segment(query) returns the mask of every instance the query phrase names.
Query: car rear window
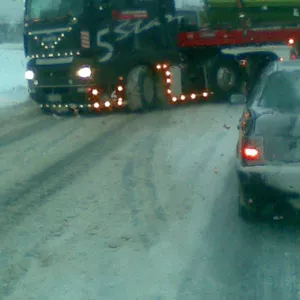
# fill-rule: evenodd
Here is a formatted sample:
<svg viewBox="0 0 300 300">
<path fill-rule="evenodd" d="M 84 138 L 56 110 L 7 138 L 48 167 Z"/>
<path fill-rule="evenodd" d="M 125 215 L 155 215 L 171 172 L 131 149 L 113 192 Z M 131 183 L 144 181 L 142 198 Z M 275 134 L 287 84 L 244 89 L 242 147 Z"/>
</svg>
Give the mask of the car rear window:
<svg viewBox="0 0 300 300">
<path fill-rule="evenodd" d="M 259 107 L 272 108 L 280 110 L 285 110 L 290 112 L 295 111 L 300 112 L 300 71 L 279 71 L 270 75 L 267 80 L 260 99 L 259 103 Z"/>
</svg>

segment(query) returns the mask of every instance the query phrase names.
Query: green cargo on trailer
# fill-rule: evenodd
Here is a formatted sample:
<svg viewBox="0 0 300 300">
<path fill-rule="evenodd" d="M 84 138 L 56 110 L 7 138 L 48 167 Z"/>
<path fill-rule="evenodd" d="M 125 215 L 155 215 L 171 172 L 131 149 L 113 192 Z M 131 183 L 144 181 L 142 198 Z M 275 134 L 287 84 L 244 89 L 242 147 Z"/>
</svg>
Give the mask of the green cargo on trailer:
<svg viewBox="0 0 300 300">
<path fill-rule="evenodd" d="M 206 8 L 206 13 L 212 27 L 217 28 L 225 28 L 223 27 L 237 28 L 241 26 L 253 28 L 262 27 L 275 27 L 277 26 L 284 27 L 294 26 L 300 24 L 300 0 L 270 0 L 272 1 L 262 0 L 205 0 Z"/>
</svg>

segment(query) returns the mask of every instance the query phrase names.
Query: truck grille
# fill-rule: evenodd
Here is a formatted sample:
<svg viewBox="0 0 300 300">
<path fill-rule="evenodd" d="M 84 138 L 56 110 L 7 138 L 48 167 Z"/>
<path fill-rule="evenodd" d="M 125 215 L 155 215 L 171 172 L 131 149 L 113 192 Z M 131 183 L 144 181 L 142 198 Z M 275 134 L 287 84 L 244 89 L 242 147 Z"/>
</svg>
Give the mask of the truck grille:
<svg viewBox="0 0 300 300">
<path fill-rule="evenodd" d="M 39 85 L 67 85 L 70 78 L 70 76 L 68 76 L 68 72 L 64 70 L 56 71 L 52 71 L 49 70 L 45 71 L 40 71 L 38 77 Z"/>
</svg>

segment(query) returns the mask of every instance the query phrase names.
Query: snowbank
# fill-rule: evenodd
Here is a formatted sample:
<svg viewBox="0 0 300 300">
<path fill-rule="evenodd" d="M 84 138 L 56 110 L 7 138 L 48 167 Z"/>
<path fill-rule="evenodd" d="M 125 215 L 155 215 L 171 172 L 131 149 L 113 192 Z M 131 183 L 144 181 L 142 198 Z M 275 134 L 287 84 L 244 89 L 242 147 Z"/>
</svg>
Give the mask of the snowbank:
<svg viewBox="0 0 300 300">
<path fill-rule="evenodd" d="M 1 4 L 0 17 L 1 19 L 6 21 L 8 20 L 13 23 L 16 22 L 18 22 L 23 19 L 24 9 L 24 1 L 17 0 L 19 1 L 11 0 L 7 0 L 3 1 L 0 2 L 2 2 Z"/>
<path fill-rule="evenodd" d="M 16 50 L 21 50 L 23 54 L 23 44 L 21 43 L 6 43 L 4 44 L 0 44 L 0 49 Z"/>
<path fill-rule="evenodd" d="M 24 75 L 26 65 L 26 59 L 24 56 L 22 45 L 18 44 L 1 44 L 0 47 L 0 108 L 20 103 L 28 100 L 27 85 Z"/>
</svg>

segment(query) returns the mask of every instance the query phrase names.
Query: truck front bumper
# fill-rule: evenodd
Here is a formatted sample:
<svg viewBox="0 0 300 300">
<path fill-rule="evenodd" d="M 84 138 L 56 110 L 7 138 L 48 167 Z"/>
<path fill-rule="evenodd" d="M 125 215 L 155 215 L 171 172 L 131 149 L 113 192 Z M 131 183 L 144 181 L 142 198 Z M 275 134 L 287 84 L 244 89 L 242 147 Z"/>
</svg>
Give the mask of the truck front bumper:
<svg viewBox="0 0 300 300">
<path fill-rule="evenodd" d="M 50 108 L 74 108 L 90 110 L 96 110 L 118 108 L 123 108 L 125 105 L 123 98 L 115 93 L 111 93 L 109 94 L 94 85 L 88 85 L 90 86 L 82 85 L 56 86 L 34 86 L 33 84 L 29 84 L 29 93 L 32 99 L 38 103 L 41 107 Z"/>
<path fill-rule="evenodd" d="M 124 88 L 118 89 L 123 86 L 123 79 L 116 80 L 113 86 L 111 83 L 112 81 L 105 75 L 106 69 L 103 69 L 101 75 L 99 70 L 95 71 L 95 69 L 91 67 L 89 62 L 81 63 L 77 62 L 73 59 L 72 64 L 51 64 L 45 63 L 41 65 L 37 60 L 32 60 L 27 63 L 27 76 L 29 93 L 32 99 L 43 107 L 56 109 L 57 107 L 85 109 L 94 109 L 98 110 L 103 109 L 121 108 L 125 106 L 124 97 Z M 90 75 L 83 71 L 89 71 L 86 69 L 90 69 Z"/>
</svg>

